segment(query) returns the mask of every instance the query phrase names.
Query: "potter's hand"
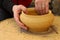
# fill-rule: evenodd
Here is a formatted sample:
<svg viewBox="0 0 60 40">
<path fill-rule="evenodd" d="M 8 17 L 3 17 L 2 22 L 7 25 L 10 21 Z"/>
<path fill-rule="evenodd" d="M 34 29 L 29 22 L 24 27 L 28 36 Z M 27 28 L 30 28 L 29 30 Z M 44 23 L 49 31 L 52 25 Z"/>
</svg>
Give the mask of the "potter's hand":
<svg viewBox="0 0 60 40">
<path fill-rule="evenodd" d="M 27 11 L 26 7 L 25 7 L 22 5 L 14 5 L 12 11 L 13 9 L 14 17 L 14 18 L 18 25 L 22 28 L 26 30 L 27 30 L 27 27 L 19 20 L 20 16 L 20 12 L 23 11 L 26 13 L 27 13 Z"/>
<path fill-rule="evenodd" d="M 35 0 L 35 8 L 39 14 L 43 14 L 48 13 L 49 8 L 49 4 L 50 0 Z"/>
</svg>

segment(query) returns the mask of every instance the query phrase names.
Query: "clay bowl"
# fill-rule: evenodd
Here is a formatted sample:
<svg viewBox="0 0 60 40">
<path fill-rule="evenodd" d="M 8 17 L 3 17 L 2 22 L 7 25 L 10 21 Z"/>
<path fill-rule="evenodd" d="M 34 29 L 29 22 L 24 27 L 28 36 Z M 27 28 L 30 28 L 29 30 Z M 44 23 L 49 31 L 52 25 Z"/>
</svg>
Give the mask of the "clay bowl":
<svg viewBox="0 0 60 40">
<path fill-rule="evenodd" d="M 25 14 L 23 11 L 20 16 L 20 20 L 29 28 L 29 31 L 34 32 L 42 32 L 47 31 L 52 24 L 54 19 L 54 15 L 52 13 L 50 9 L 49 12 L 49 13 L 42 15 L 37 15 L 37 14 L 34 8 L 28 8 L 28 14 Z"/>
</svg>

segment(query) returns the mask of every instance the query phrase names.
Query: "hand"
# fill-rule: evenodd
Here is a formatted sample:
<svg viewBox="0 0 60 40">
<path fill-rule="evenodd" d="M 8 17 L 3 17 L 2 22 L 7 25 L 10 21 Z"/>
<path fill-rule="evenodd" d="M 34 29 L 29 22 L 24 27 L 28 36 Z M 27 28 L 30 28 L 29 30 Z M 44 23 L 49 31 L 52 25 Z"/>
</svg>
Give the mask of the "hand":
<svg viewBox="0 0 60 40">
<path fill-rule="evenodd" d="M 22 5 L 14 5 L 12 11 L 13 9 L 14 17 L 14 18 L 18 25 L 22 28 L 26 30 L 27 30 L 27 28 L 20 20 L 20 12 L 23 11 L 26 13 L 27 13 L 27 11 L 26 7 L 25 7 Z"/>
<path fill-rule="evenodd" d="M 35 9 L 37 10 L 38 14 L 43 14 L 48 13 L 49 9 L 49 4 L 50 0 L 35 0 Z"/>
</svg>

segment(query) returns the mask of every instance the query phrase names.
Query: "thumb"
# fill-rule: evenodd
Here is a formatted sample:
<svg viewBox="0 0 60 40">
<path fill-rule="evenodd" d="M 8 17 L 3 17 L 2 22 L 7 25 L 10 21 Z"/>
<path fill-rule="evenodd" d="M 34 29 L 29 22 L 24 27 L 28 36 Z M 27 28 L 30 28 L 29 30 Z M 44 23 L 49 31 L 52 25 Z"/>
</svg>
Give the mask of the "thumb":
<svg viewBox="0 0 60 40">
<path fill-rule="evenodd" d="M 28 13 L 28 11 L 26 7 L 22 5 L 19 5 L 21 10 L 25 13 Z"/>
</svg>

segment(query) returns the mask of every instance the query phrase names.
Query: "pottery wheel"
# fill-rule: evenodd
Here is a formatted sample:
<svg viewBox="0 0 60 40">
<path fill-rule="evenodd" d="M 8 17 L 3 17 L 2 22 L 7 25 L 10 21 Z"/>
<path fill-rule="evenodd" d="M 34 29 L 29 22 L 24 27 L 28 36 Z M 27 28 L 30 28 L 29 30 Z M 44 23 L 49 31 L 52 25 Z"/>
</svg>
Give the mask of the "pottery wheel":
<svg viewBox="0 0 60 40">
<path fill-rule="evenodd" d="M 58 34 L 54 31 L 53 31 L 49 33 L 43 34 L 34 34 L 21 31 L 19 27 L 16 23 L 13 18 L 7 19 L 3 21 L 0 21 L 0 40 L 60 40 L 60 16 L 56 16 L 53 24 L 51 24 L 55 26 L 54 27 L 58 33 Z"/>
</svg>

